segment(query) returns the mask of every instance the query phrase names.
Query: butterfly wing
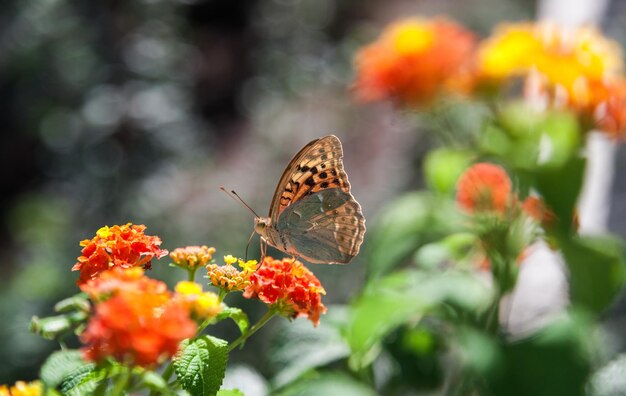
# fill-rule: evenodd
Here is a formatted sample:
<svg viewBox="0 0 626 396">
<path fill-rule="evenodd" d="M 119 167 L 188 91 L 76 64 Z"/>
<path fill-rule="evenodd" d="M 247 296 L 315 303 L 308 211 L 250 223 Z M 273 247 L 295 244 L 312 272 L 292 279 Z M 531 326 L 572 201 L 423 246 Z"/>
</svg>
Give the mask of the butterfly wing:
<svg viewBox="0 0 626 396">
<path fill-rule="evenodd" d="M 360 206 L 350 193 L 337 188 L 327 188 L 306 196 L 292 204 L 281 212 L 276 227 L 285 245 L 293 249 L 297 255 L 313 263 L 348 263 L 353 257 L 357 255 L 365 233 L 365 222 Z"/>
<path fill-rule="evenodd" d="M 343 168 L 343 152 L 341 143 L 335 135 L 330 135 L 312 141 L 306 145 L 295 155 L 286 168 L 277 185 L 270 208 L 269 216 L 273 224 L 277 224 L 281 212 L 291 205 L 304 197 L 328 188 L 338 188 L 346 193 L 350 193 L 350 185 L 346 174 Z"/>
</svg>

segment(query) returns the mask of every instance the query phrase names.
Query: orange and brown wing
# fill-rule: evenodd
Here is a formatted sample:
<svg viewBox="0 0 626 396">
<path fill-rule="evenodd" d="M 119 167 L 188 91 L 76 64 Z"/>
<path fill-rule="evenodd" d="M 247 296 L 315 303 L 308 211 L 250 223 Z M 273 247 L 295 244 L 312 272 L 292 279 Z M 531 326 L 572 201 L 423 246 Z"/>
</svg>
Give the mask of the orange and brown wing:
<svg viewBox="0 0 626 396">
<path fill-rule="evenodd" d="M 304 197 L 328 188 L 338 188 L 347 193 L 350 191 L 350 185 L 343 167 L 343 152 L 341 143 L 335 135 L 330 135 L 312 141 L 302 148 L 292 159 L 281 177 L 274 194 L 269 214 L 273 224 L 276 223 L 281 212 L 293 203 Z"/>
</svg>

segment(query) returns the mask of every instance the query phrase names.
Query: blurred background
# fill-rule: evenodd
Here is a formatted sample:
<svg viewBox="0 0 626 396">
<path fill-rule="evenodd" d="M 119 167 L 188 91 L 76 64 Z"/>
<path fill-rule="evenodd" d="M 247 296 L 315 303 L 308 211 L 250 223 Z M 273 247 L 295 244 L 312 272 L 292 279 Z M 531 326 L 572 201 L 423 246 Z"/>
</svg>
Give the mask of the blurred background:
<svg viewBox="0 0 626 396">
<path fill-rule="evenodd" d="M 80 252 L 79 240 L 91 238 L 99 227 L 130 222 L 148 225 L 147 234 L 160 236 L 166 249 L 200 243 L 218 248 L 217 258 L 228 253 L 242 257 L 252 225 L 252 214 L 219 191 L 220 185 L 237 191 L 259 214 L 266 214 L 277 182 L 289 159 L 309 140 L 331 133 L 338 135 L 344 144 L 345 164 L 353 188 L 370 226 L 375 224 L 377 212 L 386 201 L 401 192 L 421 187 L 421 159 L 431 143 L 426 128 L 415 131 L 413 114 L 400 115 L 387 104 L 360 105 L 351 98 L 352 58 L 358 47 L 373 39 L 384 25 L 400 17 L 414 15 L 448 15 L 478 33 L 487 34 L 498 22 L 534 19 L 538 5 L 529 0 L 341 0 L 137 0 L 133 1 L 3 0 L 0 4 L 0 119 L 3 137 L 0 147 L 1 190 L 0 201 L 0 353 L 0 384 L 36 378 L 40 364 L 57 345 L 27 332 L 31 316 L 51 315 L 53 303 L 78 291 L 74 285 L 76 274 L 69 272 Z M 361 257 L 348 266 L 315 266 L 313 270 L 327 289 L 326 304 L 345 303 L 358 291 L 365 275 Z M 266 330 L 249 341 L 254 344 L 231 356 L 241 369 L 271 376 L 272 367 L 260 357 L 273 330 Z M 620 176 L 626 165 L 626 154 L 620 149 L 610 227 L 615 232 L 626 235 L 626 181 Z M 602 26 L 606 34 L 624 44 L 626 40 L 626 0 L 613 0 Z M 154 262 L 152 276 L 174 283 L 186 274 L 168 268 L 166 259 Z M 219 331 L 228 339 L 235 328 L 224 325 Z M 625 310 L 618 307 L 611 313 L 615 319 Z M 259 254 L 256 238 L 252 245 L 253 256 Z"/>
</svg>

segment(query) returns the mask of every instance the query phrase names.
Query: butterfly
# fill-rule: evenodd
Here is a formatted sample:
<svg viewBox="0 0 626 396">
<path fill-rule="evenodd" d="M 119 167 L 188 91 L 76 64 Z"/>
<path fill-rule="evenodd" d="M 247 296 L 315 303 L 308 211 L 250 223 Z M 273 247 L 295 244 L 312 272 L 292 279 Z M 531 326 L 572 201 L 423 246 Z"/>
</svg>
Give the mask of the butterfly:
<svg viewBox="0 0 626 396">
<path fill-rule="evenodd" d="M 295 257 L 302 258 L 311 263 L 336 264 L 345 264 L 351 261 L 358 253 L 365 234 L 365 222 L 360 205 L 351 194 L 347 175 L 344 170 L 342 159 L 343 151 L 340 140 L 334 134 L 314 140 L 307 144 L 293 157 L 280 178 L 273 197 L 268 217 L 255 217 L 254 230 L 261 236 L 261 251 L 264 258 L 267 244 Z"/>
</svg>

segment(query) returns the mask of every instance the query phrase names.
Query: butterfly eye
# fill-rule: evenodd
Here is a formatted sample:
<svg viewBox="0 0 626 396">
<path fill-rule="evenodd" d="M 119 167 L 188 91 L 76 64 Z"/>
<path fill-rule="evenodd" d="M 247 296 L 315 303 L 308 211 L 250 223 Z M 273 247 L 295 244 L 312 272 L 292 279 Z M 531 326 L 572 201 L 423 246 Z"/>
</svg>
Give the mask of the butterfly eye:
<svg viewBox="0 0 626 396">
<path fill-rule="evenodd" d="M 255 227 L 255 232 L 261 234 L 265 228 L 266 227 L 266 223 L 260 219 L 257 219 L 255 222 L 254 229 Z"/>
</svg>

